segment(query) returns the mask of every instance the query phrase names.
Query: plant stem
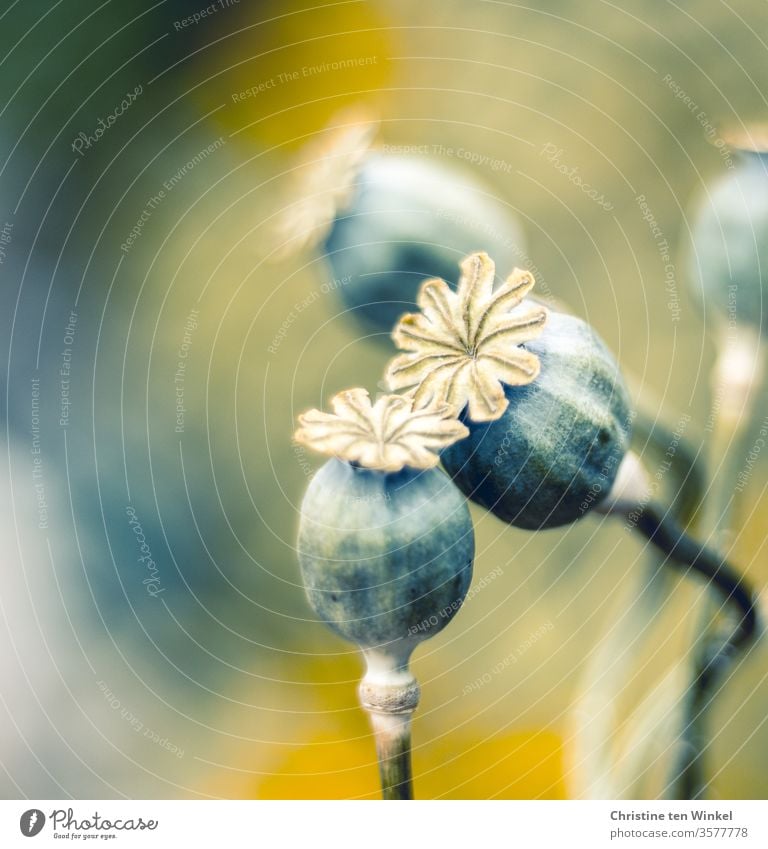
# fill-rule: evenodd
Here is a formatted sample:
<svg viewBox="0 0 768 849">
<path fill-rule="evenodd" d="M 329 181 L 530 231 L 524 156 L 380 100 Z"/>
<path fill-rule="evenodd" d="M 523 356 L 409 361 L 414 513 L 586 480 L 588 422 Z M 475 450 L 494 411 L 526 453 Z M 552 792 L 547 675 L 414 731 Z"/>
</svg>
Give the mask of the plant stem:
<svg viewBox="0 0 768 849">
<path fill-rule="evenodd" d="M 711 549 L 695 540 L 659 505 L 650 502 L 641 512 L 636 527 L 655 545 L 666 554 L 673 565 L 697 572 L 707 579 L 740 613 L 736 628 L 724 651 L 715 655 L 706 662 L 706 669 L 702 669 L 701 675 L 710 675 L 716 660 L 723 652 L 729 656 L 736 650 L 744 648 L 752 641 L 756 628 L 756 611 L 753 593 L 742 576 L 724 559 Z"/>
<path fill-rule="evenodd" d="M 382 798 L 386 800 L 413 800 L 411 761 L 411 714 L 386 714 L 369 711 L 375 736 L 382 790 Z"/>
<path fill-rule="evenodd" d="M 712 371 L 713 397 L 719 399 L 709 450 L 711 466 L 715 471 L 706 505 L 706 526 L 711 529 L 710 537 L 716 549 L 725 550 L 733 540 L 734 528 L 738 527 L 741 510 L 739 491 L 736 486 L 746 451 L 746 440 L 753 411 L 756 390 L 762 382 L 763 368 L 760 337 L 748 328 L 742 327 L 737 335 L 730 326 L 720 329 L 719 353 Z M 705 601 L 699 613 L 698 637 L 693 648 L 694 672 L 686 700 L 686 722 L 682 733 L 683 753 L 675 780 L 677 798 L 695 799 L 704 798 L 707 786 L 703 758 L 707 743 L 706 716 L 717 690 L 717 676 L 725 673 L 734 644 L 724 640 L 716 623 L 717 610 L 712 601 Z"/>
<path fill-rule="evenodd" d="M 637 442 L 637 448 L 641 448 L 644 457 L 646 449 L 660 461 L 669 462 L 671 485 L 674 491 L 674 496 L 670 508 L 679 522 L 686 527 L 692 526 L 700 511 L 707 483 L 702 461 L 689 442 L 674 431 L 667 423 L 640 410 L 633 426 L 633 445 Z M 671 444 L 675 446 L 675 451 L 670 459 L 669 452 Z"/>
<path fill-rule="evenodd" d="M 359 696 L 362 707 L 369 714 L 375 738 L 382 789 L 382 797 L 386 800 L 413 800 L 411 760 L 411 717 L 418 703 L 420 692 L 418 684 L 408 667 L 408 661 L 412 647 L 406 644 L 402 646 L 393 645 L 388 652 L 373 648 L 364 651 L 367 663 L 367 671 L 359 686 Z"/>
<path fill-rule="evenodd" d="M 706 789 L 705 773 L 702 760 L 706 745 L 705 715 L 716 691 L 717 680 L 725 671 L 736 652 L 747 648 L 754 638 L 757 626 L 757 619 L 754 594 L 743 577 L 724 559 L 713 550 L 697 542 L 659 505 L 651 503 L 642 511 L 636 527 L 668 557 L 670 564 L 697 572 L 719 591 L 726 601 L 739 612 L 736 628 L 725 642 L 709 640 L 706 625 L 700 647 L 695 649 L 694 676 L 688 691 L 686 710 L 687 721 L 682 733 L 683 751 L 674 781 L 677 798 L 694 799 L 702 798 Z"/>
<path fill-rule="evenodd" d="M 757 391 L 763 382 L 764 360 L 760 334 L 747 326 L 720 328 L 718 343 L 719 352 L 711 374 L 713 396 L 719 400 L 709 451 L 711 466 L 716 470 L 711 485 L 712 494 L 708 500 L 708 522 L 714 532 L 715 544 L 720 548 L 732 533 L 739 520 L 737 481 L 746 450 L 745 442 L 753 415 Z"/>
</svg>

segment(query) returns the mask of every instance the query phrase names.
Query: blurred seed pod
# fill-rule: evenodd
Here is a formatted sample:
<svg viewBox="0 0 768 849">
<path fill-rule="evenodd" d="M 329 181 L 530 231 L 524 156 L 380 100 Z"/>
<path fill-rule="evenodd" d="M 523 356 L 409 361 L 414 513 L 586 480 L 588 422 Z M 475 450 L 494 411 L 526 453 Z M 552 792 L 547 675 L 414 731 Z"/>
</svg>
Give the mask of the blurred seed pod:
<svg viewBox="0 0 768 849">
<path fill-rule="evenodd" d="M 768 295 L 768 125 L 747 127 L 744 131 L 724 133 L 723 137 L 737 155 L 733 169 L 714 182 L 695 213 L 692 241 L 688 258 L 688 268 L 694 294 L 705 307 L 716 310 L 721 320 L 764 329 L 768 328 L 768 310 L 765 302 Z"/>
<path fill-rule="evenodd" d="M 379 154 L 367 159 L 357 179 L 351 204 L 337 216 L 323 246 L 335 279 L 344 282 L 338 289 L 343 306 L 372 329 L 388 332 L 403 313 L 414 307 L 419 286 L 427 278 L 438 277 L 447 281 L 453 289 L 457 287 L 459 260 L 468 254 L 480 250 L 488 252 L 505 269 L 520 264 L 524 252 L 522 232 L 508 207 L 467 175 L 426 158 Z"/>
<path fill-rule="evenodd" d="M 454 290 L 458 284 L 459 262 L 465 255 L 482 250 L 492 255 L 506 270 L 526 262 L 522 231 L 509 206 L 469 174 L 430 158 L 428 144 L 423 155 L 372 149 L 377 124 L 371 114 L 359 109 L 337 116 L 334 127 L 307 147 L 294 174 L 293 196 L 277 219 L 274 254 L 278 258 L 316 244 L 327 260 L 341 307 L 371 331 L 388 334 L 400 316 L 414 307 L 420 284 L 430 277 L 443 278 Z"/>
</svg>

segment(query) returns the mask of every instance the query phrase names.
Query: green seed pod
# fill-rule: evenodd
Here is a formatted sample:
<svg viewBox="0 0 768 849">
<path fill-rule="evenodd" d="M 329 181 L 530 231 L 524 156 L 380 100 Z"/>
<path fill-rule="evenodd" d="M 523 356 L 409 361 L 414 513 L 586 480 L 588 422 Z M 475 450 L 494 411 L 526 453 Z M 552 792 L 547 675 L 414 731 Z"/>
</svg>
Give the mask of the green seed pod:
<svg viewBox="0 0 768 849">
<path fill-rule="evenodd" d="M 536 381 L 526 386 L 506 387 L 505 392 L 509 405 L 496 421 L 475 423 L 463 417 L 471 432 L 467 439 L 446 449 L 442 455 L 443 465 L 465 494 L 516 527 L 536 530 L 571 523 L 602 502 L 612 488 L 621 461 L 629 446 L 630 403 L 615 361 L 590 326 L 577 317 L 551 312 L 545 329 L 537 339 L 526 344 L 528 350 L 538 356 L 542 367 Z"/>
<path fill-rule="evenodd" d="M 363 648 L 410 654 L 416 644 L 441 629 L 450 620 L 462 602 L 470 583 L 473 555 L 473 532 L 467 504 L 449 478 L 436 465 L 439 457 L 427 447 L 442 447 L 467 432 L 461 424 L 439 412 L 413 413 L 409 399 L 387 395 L 372 406 L 365 390 L 350 390 L 333 398 L 335 416 L 315 411 L 303 415 L 297 440 L 333 456 L 314 476 L 302 501 L 297 550 L 309 601 L 319 616 L 342 636 Z"/>
<path fill-rule="evenodd" d="M 333 398 L 334 415 L 314 410 L 302 415 L 296 441 L 334 457 L 315 474 L 302 501 L 298 541 L 299 559 L 309 602 L 320 618 L 343 637 L 362 648 L 369 668 L 360 688 L 361 702 L 372 718 L 377 737 L 385 797 L 410 798 L 408 715 L 417 707 L 419 687 L 407 667 L 411 653 L 420 642 L 441 630 L 459 610 L 470 585 L 474 552 L 473 528 L 466 500 L 437 465 L 438 456 L 435 451 L 466 435 L 467 429 L 456 420 L 448 408 L 413 411 L 412 400 L 397 395 L 381 396 L 373 406 L 365 390 L 349 390 Z"/>
<path fill-rule="evenodd" d="M 688 271 L 695 296 L 708 308 L 714 308 L 724 321 L 734 321 L 766 331 L 768 327 L 768 178 L 768 125 L 737 134 L 726 134 L 726 140 L 736 153 L 736 166 L 713 184 L 695 214 L 692 242 L 688 258 Z"/>
<path fill-rule="evenodd" d="M 313 478 L 302 504 L 298 546 L 302 574 L 310 604 L 320 617 L 342 636 L 363 648 L 391 650 L 398 646 L 409 653 L 417 643 L 441 630 L 457 611 L 468 589 L 472 570 L 473 534 L 466 500 L 440 469 L 418 470 L 407 468 L 393 474 L 356 467 L 333 458 Z"/>
<path fill-rule="evenodd" d="M 523 300 L 535 283 L 528 273 L 516 271 L 503 286 L 493 290 L 494 265 L 486 255 L 475 254 L 463 262 L 464 273 L 456 295 L 440 281 L 427 281 L 418 298 L 423 313 L 404 317 L 393 336 L 398 345 L 411 351 L 393 360 L 386 373 L 392 386 L 415 385 L 416 404 L 433 399 L 453 406 L 469 429 L 469 437 L 442 450 L 443 465 L 465 495 L 515 526 L 530 529 L 552 528 L 578 519 L 607 497 L 629 444 L 629 397 L 614 359 L 592 329 L 580 319 L 546 310 Z"/>
</svg>

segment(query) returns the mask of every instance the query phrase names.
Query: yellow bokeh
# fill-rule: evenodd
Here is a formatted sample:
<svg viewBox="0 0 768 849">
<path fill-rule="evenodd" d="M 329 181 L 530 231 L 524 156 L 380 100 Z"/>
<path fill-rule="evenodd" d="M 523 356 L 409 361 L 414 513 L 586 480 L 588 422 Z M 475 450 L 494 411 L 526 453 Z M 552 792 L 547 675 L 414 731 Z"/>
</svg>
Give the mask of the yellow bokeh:
<svg viewBox="0 0 768 849">
<path fill-rule="evenodd" d="M 515 733 L 483 740 L 460 734 L 452 735 L 450 740 L 434 741 L 413 751 L 414 795 L 421 799 L 530 799 L 565 799 L 560 738 L 552 732 L 541 730 Z M 346 739 L 340 727 L 337 732 L 324 732 L 287 754 L 277 771 L 270 775 L 231 781 L 228 787 L 202 788 L 207 792 L 239 798 L 279 799 L 373 799 L 381 797 L 373 738 L 369 735 Z"/>
</svg>

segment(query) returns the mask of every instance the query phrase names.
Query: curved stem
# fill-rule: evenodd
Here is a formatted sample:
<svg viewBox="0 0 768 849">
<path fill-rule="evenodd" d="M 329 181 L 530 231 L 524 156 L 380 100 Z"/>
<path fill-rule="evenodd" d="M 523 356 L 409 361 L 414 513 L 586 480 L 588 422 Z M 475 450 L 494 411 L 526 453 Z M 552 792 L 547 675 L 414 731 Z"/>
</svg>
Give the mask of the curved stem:
<svg viewBox="0 0 768 849">
<path fill-rule="evenodd" d="M 711 467 L 715 472 L 705 506 L 706 522 L 714 546 L 718 549 L 725 549 L 731 540 L 740 515 L 739 490 L 736 485 L 746 449 L 745 442 L 753 405 L 755 387 L 760 381 L 761 366 L 749 368 L 749 363 L 759 360 L 759 341 L 748 337 L 736 345 L 727 332 L 721 340 L 720 352 L 713 371 L 713 396 L 720 399 L 718 414 L 714 419 L 709 448 Z M 707 785 L 704 757 L 708 744 L 707 715 L 717 691 L 717 673 L 724 674 L 730 644 L 723 645 L 716 629 L 710 626 L 716 613 L 713 602 L 704 603 L 699 613 L 699 636 L 694 652 L 693 674 L 686 700 L 685 712 L 686 720 L 681 737 L 684 742 L 673 780 L 677 798 L 697 799 L 705 797 Z"/>
<path fill-rule="evenodd" d="M 643 510 L 638 518 L 636 526 L 649 540 L 666 554 L 673 565 L 697 572 L 707 579 L 740 613 L 736 628 L 725 651 L 729 654 L 748 645 L 754 636 L 757 625 L 756 607 L 753 592 L 739 572 L 713 550 L 695 540 L 659 505 L 650 502 Z M 711 669 L 718 655 L 706 662 L 700 674 L 705 675 L 707 669 Z"/>
<path fill-rule="evenodd" d="M 387 800 L 413 800 L 411 760 L 411 714 L 386 714 L 370 712 L 376 743 L 382 789 L 382 799 Z"/>
<path fill-rule="evenodd" d="M 743 576 L 713 550 L 695 540 L 658 504 L 650 503 L 641 512 L 636 527 L 667 556 L 670 564 L 697 572 L 719 591 L 724 598 L 738 613 L 736 628 L 724 645 L 706 642 L 696 658 L 692 682 L 688 692 L 686 714 L 688 721 L 682 733 L 685 744 L 674 782 L 677 798 L 692 799 L 702 798 L 706 789 L 705 773 L 702 760 L 706 747 L 706 734 L 703 719 L 715 695 L 717 678 L 726 668 L 734 653 L 747 647 L 753 640 L 757 627 L 756 605 L 754 595 Z"/>
</svg>

